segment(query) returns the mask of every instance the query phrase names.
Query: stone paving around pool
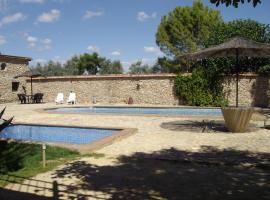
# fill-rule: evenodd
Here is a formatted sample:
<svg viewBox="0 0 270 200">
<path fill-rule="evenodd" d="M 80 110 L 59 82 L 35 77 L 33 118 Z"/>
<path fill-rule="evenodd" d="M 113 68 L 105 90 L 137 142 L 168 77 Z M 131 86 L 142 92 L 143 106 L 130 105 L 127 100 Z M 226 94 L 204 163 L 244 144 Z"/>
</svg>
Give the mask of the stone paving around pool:
<svg viewBox="0 0 270 200">
<path fill-rule="evenodd" d="M 247 151 L 260 156 L 255 156 L 251 162 L 255 165 L 262 166 L 266 166 L 265 162 L 270 162 L 266 157 L 270 155 L 270 130 L 258 128 L 252 129 L 247 133 L 242 133 L 232 134 L 227 132 L 217 131 L 211 131 L 202 133 L 199 128 L 190 130 L 186 128 L 181 129 L 181 126 L 175 128 L 170 125 L 180 124 L 184 121 L 193 121 L 212 120 L 209 116 L 205 118 L 197 117 L 184 117 L 133 116 L 113 115 L 69 114 L 48 113 L 36 111 L 44 108 L 55 107 L 55 104 L 36 104 L 30 105 L 10 104 L 0 105 L 0 108 L 7 106 L 6 117 L 15 116 L 15 122 L 32 123 L 60 124 L 65 125 L 131 128 L 137 128 L 138 132 L 128 137 L 96 151 L 105 154 L 104 158 L 95 159 L 86 157 L 59 167 L 53 171 L 37 175 L 32 179 L 41 180 L 50 183 L 56 182 L 66 188 L 65 190 L 78 191 L 70 196 L 63 194 L 60 199 L 69 199 L 75 195 L 75 199 L 79 199 L 79 195 L 84 195 L 85 199 L 120 199 L 121 195 L 125 199 L 179 199 L 178 192 L 171 184 L 174 182 L 166 176 L 171 173 L 172 177 L 180 174 L 180 168 L 187 183 L 199 187 L 198 183 L 204 183 L 199 178 L 214 179 L 209 186 L 213 185 L 221 188 L 225 186 L 217 182 L 228 181 L 229 173 L 240 179 L 242 175 L 244 180 L 250 182 L 249 186 L 255 188 L 260 193 L 262 198 L 268 198 L 270 194 L 265 192 L 264 184 L 268 181 L 262 174 L 266 172 L 258 168 L 245 170 L 245 177 L 240 169 L 223 169 L 212 166 L 198 166 L 196 165 L 189 169 L 187 164 L 180 164 L 178 168 L 177 161 L 168 163 L 155 159 L 154 152 L 166 152 L 165 157 L 168 155 L 179 155 L 184 158 L 181 162 L 190 162 L 185 159 L 199 152 L 201 160 L 207 148 L 207 153 L 211 152 L 211 156 L 216 155 L 227 157 L 240 158 L 250 160 Z M 35 189 L 27 188 L 29 193 L 46 196 L 52 196 L 53 191 L 45 191 L 35 192 Z M 253 187 L 255 177 L 250 174 L 258 174 L 255 178 L 260 178 L 265 180 L 260 188 Z M 239 189 L 244 190 L 244 194 L 248 197 L 250 188 L 237 182 Z M 168 189 L 164 190 L 159 187 L 160 181 L 167 181 Z M 263 125 L 263 118 L 259 117 L 251 123 L 258 125 Z M 237 196 L 242 194 L 235 194 L 236 189 L 231 188 L 227 188 L 227 193 L 231 192 Z M 16 192 L 16 184 L 10 185 L 6 188 L 13 188 Z M 214 196 L 205 196 L 205 199 L 213 197 L 219 193 L 215 190 Z M 193 176 L 194 180 L 189 180 L 188 172 Z M 222 174 L 220 180 L 213 174 Z M 192 193 L 193 189 L 187 188 L 182 191 L 188 191 Z M 220 121 L 222 118 L 213 117 L 213 120 Z M 177 179 L 176 182 L 182 184 L 183 180 Z M 143 179 L 145 182 L 145 188 L 143 186 Z M 154 162 L 156 165 L 150 167 Z M 196 173 L 192 170 L 199 170 Z M 119 172 L 119 177 L 115 175 Z M 154 183 L 158 175 L 158 180 Z M 111 182 L 107 184 L 106 180 Z M 129 196 L 132 192 L 133 196 Z M 192 198 L 192 196 L 185 196 Z"/>
</svg>

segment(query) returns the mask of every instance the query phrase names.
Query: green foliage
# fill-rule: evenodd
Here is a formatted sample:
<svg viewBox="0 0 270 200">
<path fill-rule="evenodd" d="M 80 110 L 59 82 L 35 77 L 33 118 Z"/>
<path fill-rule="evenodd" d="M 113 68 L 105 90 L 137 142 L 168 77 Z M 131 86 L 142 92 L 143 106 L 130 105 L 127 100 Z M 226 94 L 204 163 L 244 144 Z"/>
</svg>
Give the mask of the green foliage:
<svg viewBox="0 0 270 200">
<path fill-rule="evenodd" d="M 123 73 L 123 68 L 121 63 L 119 60 L 113 61 L 109 60 L 104 57 L 99 56 L 98 53 L 89 54 L 85 53 L 85 54 L 78 56 L 74 56 L 70 59 L 64 64 L 58 63 L 60 62 L 49 61 L 49 62 L 42 65 L 41 63 L 37 63 L 36 66 L 32 66 L 32 70 L 40 73 L 47 76 L 53 76 L 74 75 L 82 75 L 86 70 L 88 74 L 94 74 L 94 75 L 98 73 L 103 74 L 119 74 Z"/>
<path fill-rule="evenodd" d="M 42 63 L 36 63 L 38 64 L 34 67 L 32 67 L 32 70 L 40 73 L 47 76 L 59 76 L 64 75 L 64 69 L 61 63 L 52 61 L 49 61 L 47 64 L 43 65 L 40 64 Z"/>
<path fill-rule="evenodd" d="M 104 62 L 106 62 L 106 58 L 102 57 L 99 56 L 96 52 L 92 54 L 88 54 L 86 53 L 80 56 L 78 65 L 79 73 L 82 74 L 83 74 L 85 70 L 87 70 L 89 74 L 93 74 L 93 75 L 97 74 L 99 69 L 105 64 L 105 65 L 108 64 Z"/>
<path fill-rule="evenodd" d="M 265 43 L 270 43 L 270 29 L 269 25 L 263 24 L 253 20 L 235 20 L 230 22 L 221 24 L 214 29 L 211 33 L 210 38 L 205 42 L 204 46 L 207 47 L 220 44 L 236 36 L 240 36 L 254 41 Z M 270 59 L 258 58 L 241 58 L 239 63 L 239 67 L 240 72 L 258 72 L 259 68 L 265 65 L 270 64 Z M 235 64 L 235 58 L 223 58 L 221 59 L 212 59 L 209 62 L 205 61 L 203 66 L 211 65 L 215 65 L 222 70 L 219 72 L 229 74 L 235 72 L 233 71 Z"/>
<path fill-rule="evenodd" d="M 216 4 L 216 6 L 219 6 L 221 4 L 225 4 L 228 8 L 228 6 L 232 5 L 237 8 L 239 4 L 239 3 L 243 3 L 241 4 L 245 3 L 245 0 L 210 0 L 211 3 Z M 261 0 L 247 0 L 248 3 L 252 2 L 254 7 L 258 6 L 256 5 L 262 2 L 261 1 Z"/>
<path fill-rule="evenodd" d="M 193 52 L 200 48 L 209 37 L 211 32 L 218 24 L 222 22 L 222 19 L 219 12 L 208 7 L 203 5 L 202 1 L 194 1 L 193 6 L 191 7 L 177 7 L 171 12 L 167 15 L 162 18 L 156 34 L 156 42 L 162 51 L 169 56 L 173 57 L 181 55 L 188 52 Z"/>
<path fill-rule="evenodd" d="M 120 61 L 119 60 L 113 61 L 107 60 L 101 67 L 99 71 L 100 74 L 122 74 L 123 72 L 123 67 Z"/>
<path fill-rule="evenodd" d="M 229 39 L 234 37 L 236 36 L 240 36 L 254 41 L 261 42 L 269 43 L 270 41 L 270 28 L 268 24 L 264 24 L 256 21 L 248 19 L 249 20 L 243 20 L 239 19 L 241 20 L 234 20 L 227 23 L 222 23 L 214 29 L 211 33 L 209 38 L 205 44 L 204 42 L 204 46 L 207 47 L 211 45 L 214 45 L 222 43 Z"/>
<path fill-rule="evenodd" d="M 74 56 L 66 62 L 63 67 L 64 69 L 64 74 L 67 75 L 78 75 L 79 73 L 79 58 L 78 56 Z"/>
<path fill-rule="evenodd" d="M 183 66 L 184 67 L 179 67 L 180 65 L 179 60 L 175 59 L 171 59 L 166 57 L 159 57 L 157 61 L 155 65 L 154 65 L 152 69 L 153 73 L 179 73 L 188 70 Z"/>
<path fill-rule="evenodd" d="M 26 144 L 22 143 L 1 141 L 0 144 L 0 174 L 7 174 L 16 175 L 24 177 L 30 177 L 42 172 L 48 171 L 61 164 L 69 160 L 76 158 L 80 155 L 78 152 L 63 148 L 47 146 L 46 153 L 47 161 L 47 165 L 44 169 L 42 166 L 42 160 L 41 145 L 35 144 Z M 0 186 L 6 183 L 0 181 Z"/>
<path fill-rule="evenodd" d="M 152 73 L 152 71 L 150 67 L 148 66 L 150 65 L 144 64 L 143 65 L 141 61 L 137 61 L 136 63 L 131 64 L 131 66 L 129 68 L 129 73 L 132 74 L 147 74 Z"/>
<path fill-rule="evenodd" d="M 261 67 L 258 72 L 260 75 L 270 75 L 270 65 L 266 65 L 262 67 Z"/>
<path fill-rule="evenodd" d="M 208 74 L 206 71 L 201 68 L 198 68 L 194 69 L 191 76 L 187 75 L 181 75 L 177 76 L 175 80 L 175 84 L 176 94 L 182 99 L 189 105 L 194 106 L 223 106 L 227 105 L 227 101 L 225 100 L 222 88 L 221 81 L 222 80 L 217 77 L 212 77 L 212 74 Z"/>
</svg>

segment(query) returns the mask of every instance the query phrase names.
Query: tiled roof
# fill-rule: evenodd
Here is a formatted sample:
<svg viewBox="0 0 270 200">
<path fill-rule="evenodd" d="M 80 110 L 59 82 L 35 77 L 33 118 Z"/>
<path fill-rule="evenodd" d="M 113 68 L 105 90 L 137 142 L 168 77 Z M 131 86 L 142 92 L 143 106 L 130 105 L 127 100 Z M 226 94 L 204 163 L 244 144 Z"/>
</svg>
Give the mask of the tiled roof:
<svg viewBox="0 0 270 200">
<path fill-rule="evenodd" d="M 0 54 L 0 61 L 6 61 L 4 62 L 8 61 L 17 60 L 30 61 L 33 59 L 29 57 L 16 56 L 10 55 L 6 55 Z"/>
</svg>

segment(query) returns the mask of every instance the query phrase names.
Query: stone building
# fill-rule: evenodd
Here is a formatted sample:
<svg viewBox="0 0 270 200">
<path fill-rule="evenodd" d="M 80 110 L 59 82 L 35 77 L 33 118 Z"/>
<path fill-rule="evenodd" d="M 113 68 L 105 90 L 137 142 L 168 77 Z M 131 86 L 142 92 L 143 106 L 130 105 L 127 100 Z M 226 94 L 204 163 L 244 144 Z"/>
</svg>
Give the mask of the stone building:
<svg viewBox="0 0 270 200">
<path fill-rule="evenodd" d="M 18 97 L 17 96 L 18 93 L 23 93 L 23 87 L 26 83 L 26 78 L 24 78 L 14 79 L 15 76 L 20 74 L 28 70 L 29 70 L 28 65 L 32 58 L 26 57 L 8 55 L 4 55 L 0 54 L 0 103 L 3 103 L 12 102 L 16 101 Z"/>
</svg>

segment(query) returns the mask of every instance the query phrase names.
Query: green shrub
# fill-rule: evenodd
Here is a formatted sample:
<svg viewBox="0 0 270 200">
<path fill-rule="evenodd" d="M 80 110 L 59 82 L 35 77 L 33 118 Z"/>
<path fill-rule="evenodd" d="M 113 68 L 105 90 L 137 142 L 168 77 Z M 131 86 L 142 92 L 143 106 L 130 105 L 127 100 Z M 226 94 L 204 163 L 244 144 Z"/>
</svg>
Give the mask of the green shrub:
<svg viewBox="0 0 270 200">
<path fill-rule="evenodd" d="M 221 81 L 216 77 L 215 76 L 211 76 L 204 71 L 203 69 L 199 68 L 195 69 L 194 69 L 191 76 L 186 76 L 180 75 L 176 77 L 175 82 L 176 94 L 185 101 L 188 105 L 195 106 L 223 106 L 227 105 L 227 100 L 225 100 L 223 92 L 222 87 Z"/>
<path fill-rule="evenodd" d="M 264 75 L 270 75 L 270 65 L 266 65 L 261 67 L 260 67 L 258 71 L 259 74 Z"/>
</svg>

